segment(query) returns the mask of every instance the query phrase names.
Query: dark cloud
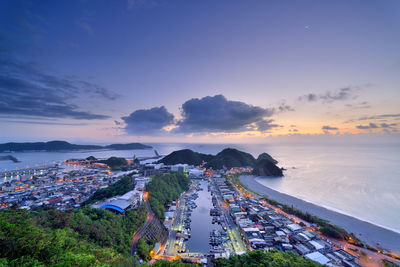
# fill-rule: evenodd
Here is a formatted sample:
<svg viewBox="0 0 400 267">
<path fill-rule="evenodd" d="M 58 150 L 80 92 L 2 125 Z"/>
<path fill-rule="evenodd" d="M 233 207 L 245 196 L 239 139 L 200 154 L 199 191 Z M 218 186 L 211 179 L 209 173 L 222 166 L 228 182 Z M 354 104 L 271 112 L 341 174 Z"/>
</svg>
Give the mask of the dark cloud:
<svg viewBox="0 0 400 267">
<path fill-rule="evenodd" d="M 340 129 L 336 127 L 332 127 L 330 126 L 326 125 L 322 127 L 322 130 L 328 131 L 333 130 L 338 130 Z"/>
<path fill-rule="evenodd" d="M 299 97 L 299 100 L 303 100 L 311 102 L 316 101 L 320 98 L 315 94 L 311 93 L 310 93 L 308 94 L 307 94 L 303 96 Z"/>
<path fill-rule="evenodd" d="M 398 125 L 397 123 L 379 123 L 381 124 L 374 123 L 370 123 L 367 125 L 360 125 L 356 126 L 357 129 L 366 130 L 378 129 L 382 129 L 383 132 L 388 134 L 393 133 L 397 133 L 398 129 L 394 127 Z"/>
<path fill-rule="evenodd" d="M 122 123 L 120 121 L 114 120 L 115 125 L 121 125 Z"/>
<path fill-rule="evenodd" d="M 280 127 L 280 125 L 272 123 L 274 120 L 270 119 L 272 120 L 262 120 L 256 123 L 257 128 L 255 130 L 263 132 L 267 132 L 271 130 L 273 128 Z"/>
<path fill-rule="evenodd" d="M 299 97 L 299 101 L 313 102 L 321 100 L 322 101 L 326 103 L 330 103 L 336 101 L 341 101 L 350 99 L 354 99 L 358 97 L 359 96 L 355 94 L 357 90 L 357 89 L 349 87 L 345 87 L 347 88 L 342 88 L 336 91 L 327 91 L 326 93 L 317 95 L 318 94 L 310 93 Z"/>
<path fill-rule="evenodd" d="M 279 105 L 277 109 L 279 112 L 291 111 L 295 111 L 293 110 L 295 109 L 285 103 L 283 103 Z"/>
<path fill-rule="evenodd" d="M 351 123 L 361 121 L 376 120 L 374 121 L 384 122 L 391 119 L 392 120 L 399 120 L 400 118 L 400 114 L 382 114 L 380 115 L 366 116 L 360 117 L 356 119 L 353 119 L 345 121 L 345 123 Z"/>
<path fill-rule="evenodd" d="M 145 109 L 137 110 L 132 113 L 128 116 L 120 118 L 127 124 L 124 129 L 127 134 L 134 135 L 155 135 L 165 132 L 161 129 L 164 127 L 173 124 L 174 120 L 174 115 L 168 112 L 164 106 L 159 107 L 155 107 L 150 109 Z"/>
<path fill-rule="evenodd" d="M 70 126 L 83 126 L 90 125 L 87 123 L 68 123 L 58 122 L 40 121 L 31 121 L 13 120 L 2 120 L 2 122 L 18 124 L 26 124 L 45 125 L 51 125 Z"/>
<path fill-rule="evenodd" d="M 381 123 L 380 126 L 382 128 L 388 128 L 393 127 L 397 125 L 396 123 L 391 123 L 389 124 L 385 123 Z"/>
<path fill-rule="evenodd" d="M 35 64 L 31 63 L 22 63 L 17 61 L 5 60 L 0 60 L 0 114 L 6 115 L 23 116 L 28 116 L 48 118 L 69 118 L 85 120 L 102 119 L 110 118 L 109 116 L 97 114 L 87 111 L 81 111 L 77 104 L 77 100 L 88 99 L 93 100 L 93 97 L 114 100 L 119 96 L 100 86 L 72 77 L 65 77 L 48 74 Z"/>
<path fill-rule="evenodd" d="M 356 126 L 356 128 L 361 129 L 375 129 L 380 128 L 377 124 L 373 123 L 369 123 L 369 125 L 360 125 Z"/>
<path fill-rule="evenodd" d="M 223 95 L 217 95 L 215 96 L 207 96 L 200 99 L 196 98 L 188 100 L 183 104 L 181 110 L 183 119 L 178 122 L 176 131 L 185 133 L 212 132 L 237 132 L 251 130 L 266 131 L 278 126 L 272 123 L 272 120 L 266 120 L 265 118 L 274 114 L 275 109 L 268 109 L 250 105 L 243 102 L 227 100 Z"/>
<path fill-rule="evenodd" d="M 356 120 L 362 121 L 363 120 L 373 120 L 377 119 L 394 118 L 400 118 L 400 114 L 380 114 L 382 115 L 369 116 L 361 117 Z"/>
</svg>

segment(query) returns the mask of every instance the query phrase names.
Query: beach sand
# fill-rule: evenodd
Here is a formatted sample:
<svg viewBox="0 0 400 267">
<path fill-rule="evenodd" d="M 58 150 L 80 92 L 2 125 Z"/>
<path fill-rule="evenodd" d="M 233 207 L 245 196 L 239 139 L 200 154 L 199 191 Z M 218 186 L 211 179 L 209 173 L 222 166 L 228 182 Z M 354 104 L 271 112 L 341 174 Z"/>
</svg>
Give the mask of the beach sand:
<svg viewBox="0 0 400 267">
<path fill-rule="evenodd" d="M 359 239 L 364 241 L 373 247 L 382 248 L 400 255 L 400 234 L 383 228 L 347 215 L 342 214 L 319 206 L 277 191 L 267 187 L 259 183 L 255 180 L 256 176 L 244 176 L 240 176 L 240 181 L 253 191 L 261 195 L 265 195 L 272 199 L 284 204 L 292 206 L 303 211 L 327 220 L 345 229 L 350 233 L 354 233 Z"/>
</svg>

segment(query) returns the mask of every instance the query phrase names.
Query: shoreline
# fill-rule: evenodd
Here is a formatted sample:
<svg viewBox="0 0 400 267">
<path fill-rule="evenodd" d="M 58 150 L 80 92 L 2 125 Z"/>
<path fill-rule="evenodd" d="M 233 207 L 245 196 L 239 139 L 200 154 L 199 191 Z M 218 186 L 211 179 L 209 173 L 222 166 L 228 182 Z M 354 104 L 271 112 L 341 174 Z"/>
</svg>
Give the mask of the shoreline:
<svg viewBox="0 0 400 267">
<path fill-rule="evenodd" d="M 292 206 L 298 209 L 326 220 L 343 228 L 350 233 L 354 233 L 359 239 L 374 247 L 385 249 L 391 252 L 399 254 L 400 252 L 400 234 L 398 233 L 351 216 L 332 210 L 326 208 L 280 192 L 265 186 L 255 180 L 258 176 L 246 176 L 239 176 L 240 181 L 247 186 L 253 191 L 261 195 L 265 195 L 274 200 L 284 204 Z"/>
</svg>

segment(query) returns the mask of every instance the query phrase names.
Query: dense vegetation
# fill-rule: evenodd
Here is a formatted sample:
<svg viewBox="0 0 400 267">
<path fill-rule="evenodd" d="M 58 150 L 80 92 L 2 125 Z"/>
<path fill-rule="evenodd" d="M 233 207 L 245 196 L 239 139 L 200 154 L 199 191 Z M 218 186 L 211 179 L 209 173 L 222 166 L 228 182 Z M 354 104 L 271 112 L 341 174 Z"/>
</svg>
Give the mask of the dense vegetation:
<svg viewBox="0 0 400 267">
<path fill-rule="evenodd" d="M 135 210 L 129 210 L 123 215 L 118 215 L 106 210 L 96 209 L 79 209 L 62 212 L 55 209 L 42 209 L 33 211 L 19 210 L 4 210 L 0 212 L 0 259 L 0 264 L 15 266 L 98 266 L 102 264 L 123 265 L 132 265 L 132 259 L 128 258 L 132 235 L 145 221 L 147 212 L 145 206 Z"/>
<path fill-rule="evenodd" d="M 220 258 L 215 261 L 215 267 L 229 267 L 246 266 L 250 267 L 269 266 L 278 267 L 282 266 L 289 267 L 301 266 L 303 267 L 307 266 L 311 267 L 316 266 L 322 266 L 317 263 L 303 258 L 302 257 L 291 252 L 279 252 L 275 250 L 274 251 L 264 252 L 261 250 L 255 250 L 242 255 L 233 255 L 228 259 Z"/>
<path fill-rule="evenodd" d="M 228 168 L 235 167 L 240 167 L 251 166 L 255 163 L 255 159 L 254 158 L 251 154 L 234 149 L 230 148 L 226 148 L 213 157 L 213 159 L 208 162 L 207 161 L 206 167 L 210 167 L 216 169 L 221 169 L 224 167 Z"/>
<path fill-rule="evenodd" d="M 149 201 L 152 208 L 157 217 L 162 220 L 164 219 L 165 205 L 169 204 L 173 201 L 179 198 L 180 194 L 185 191 L 189 188 L 190 179 L 185 176 L 184 174 L 176 172 L 161 174 L 156 175 L 148 185 L 147 184 L 147 189 L 149 193 Z"/>
<path fill-rule="evenodd" d="M 266 159 L 275 164 L 279 164 L 277 163 L 279 162 L 270 155 L 264 152 L 265 153 L 260 154 L 257 159 L 258 160 Z"/>
<path fill-rule="evenodd" d="M 145 240 L 144 238 L 140 238 L 136 244 L 137 254 L 140 258 L 146 260 L 144 261 L 149 261 L 150 259 L 150 253 L 154 246 L 154 241 L 150 240 Z"/>
<path fill-rule="evenodd" d="M 100 200 L 102 200 L 113 197 L 118 195 L 122 195 L 134 189 L 134 185 L 130 176 L 126 176 L 121 179 L 113 184 L 112 184 L 105 188 L 97 190 L 95 193 L 90 196 L 87 200 L 82 203 L 82 206 L 92 204 Z"/>
<path fill-rule="evenodd" d="M 194 165 L 198 165 L 202 164 L 202 161 L 207 162 L 213 158 L 215 156 L 195 152 L 189 149 L 184 149 L 182 150 L 174 151 L 157 162 L 159 163 L 163 163 L 167 165 L 184 164 Z"/>
<path fill-rule="evenodd" d="M 281 168 L 277 167 L 276 164 L 279 163 L 268 154 L 266 153 L 261 153 L 255 162 L 253 166 L 253 174 L 263 176 L 283 176 L 283 172 Z"/>
</svg>

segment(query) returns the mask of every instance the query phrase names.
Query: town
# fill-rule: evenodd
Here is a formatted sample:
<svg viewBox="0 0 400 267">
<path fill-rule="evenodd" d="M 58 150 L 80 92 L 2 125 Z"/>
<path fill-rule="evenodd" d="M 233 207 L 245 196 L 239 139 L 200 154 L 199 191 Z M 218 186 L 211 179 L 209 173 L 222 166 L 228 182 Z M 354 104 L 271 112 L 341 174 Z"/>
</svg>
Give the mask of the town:
<svg viewBox="0 0 400 267">
<path fill-rule="evenodd" d="M 172 172 L 181 172 L 191 179 L 189 190 L 183 192 L 179 198 L 166 207 L 164 220 L 161 227 L 165 234 L 158 238 L 150 254 L 153 262 L 159 259 L 180 259 L 188 262 L 210 264 L 217 258 L 229 258 L 232 254 L 240 255 L 252 250 L 260 249 L 266 251 L 273 249 L 292 252 L 323 265 L 332 266 L 360 266 L 355 255 L 341 246 L 331 242 L 329 238 L 319 234 L 317 226 L 295 217 L 281 212 L 278 207 L 270 204 L 260 197 L 253 195 L 233 180 L 233 178 L 251 173 L 251 167 L 215 170 L 203 168 L 203 164 L 199 166 L 192 166 L 185 164 L 165 165 L 161 163 L 148 163 L 138 164 L 137 160 L 128 158 L 124 170 L 113 170 L 104 163 L 97 163 L 87 159 L 69 160 L 54 165 L 21 170 L 8 171 L 2 172 L 3 180 L 0 197 L 1 208 L 16 207 L 23 209 L 33 209 L 43 207 L 53 207 L 62 211 L 73 208 L 79 208 L 82 202 L 87 201 L 94 192 L 115 183 L 125 177 L 129 177 L 134 189 L 126 193 L 91 203 L 91 207 L 109 210 L 121 215 L 129 209 L 138 209 L 148 198 L 147 185 L 152 179 L 153 175 Z M 202 222 L 202 229 L 197 229 L 192 220 L 198 210 L 198 205 L 204 205 L 208 205 L 206 214 L 200 214 Z M 200 251 L 190 248 L 194 233 L 201 231 L 200 243 L 204 244 L 207 239 L 207 248 L 201 247 Z M 145 225 L 141 232 L 145 232 L 149 225 Z M 209 229 L 207 235 L 202 231 Z"/>
</svg>

